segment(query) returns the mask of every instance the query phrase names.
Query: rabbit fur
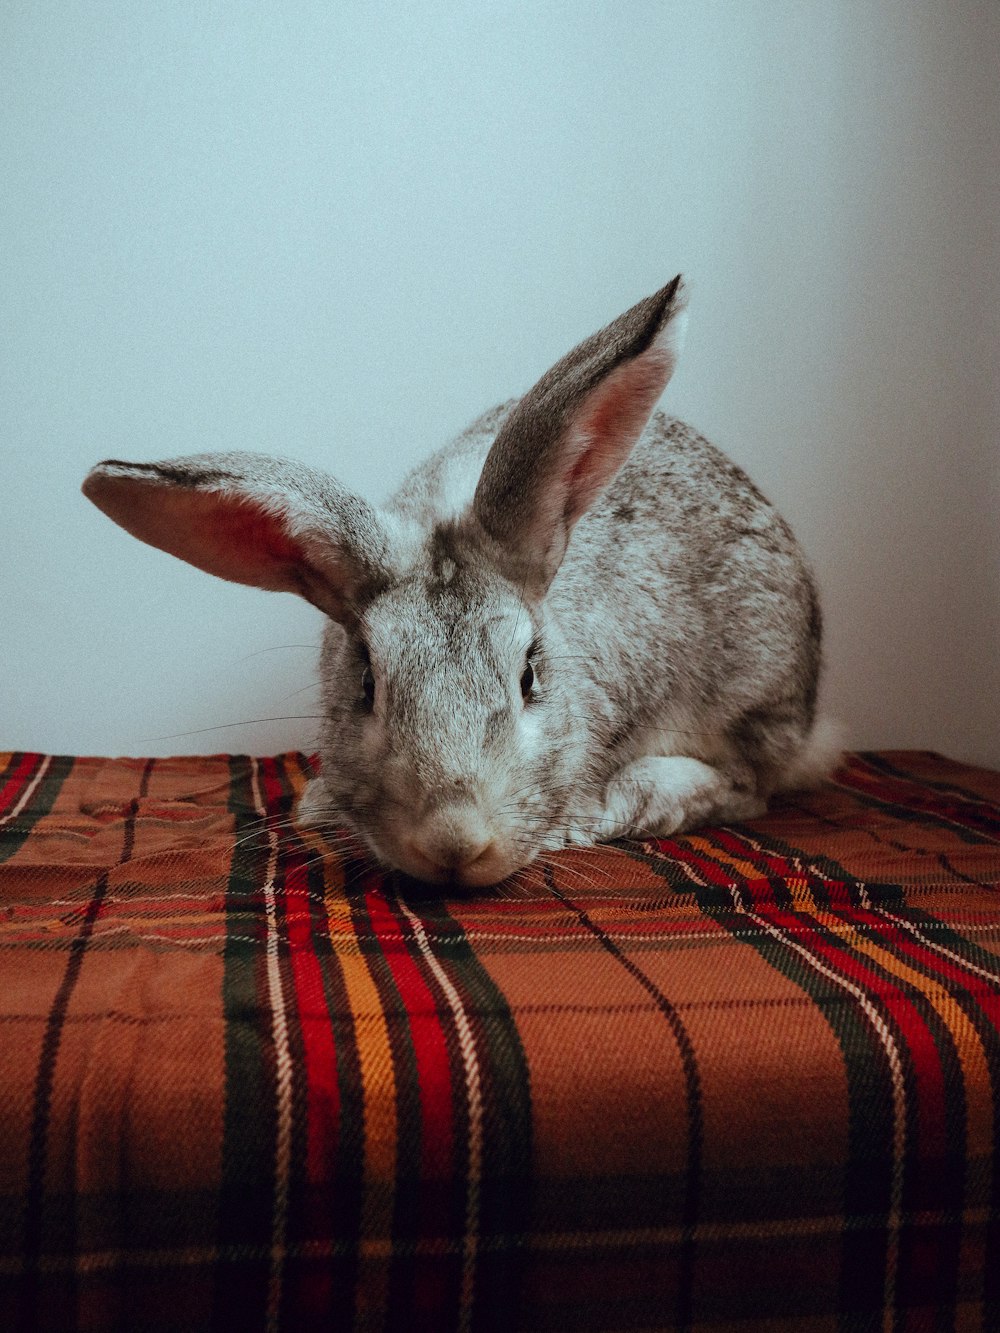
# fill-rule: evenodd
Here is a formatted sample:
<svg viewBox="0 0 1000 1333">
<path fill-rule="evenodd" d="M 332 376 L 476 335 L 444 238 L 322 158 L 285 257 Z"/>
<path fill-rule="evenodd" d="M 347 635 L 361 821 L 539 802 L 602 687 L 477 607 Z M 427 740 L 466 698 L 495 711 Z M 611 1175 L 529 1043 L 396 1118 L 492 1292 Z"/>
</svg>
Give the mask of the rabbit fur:
<svg viewBox="0 0 1000 1333">
<path fill-rule="evenodd" d="M 103 462 L 88 474 L 84 494 L 131 533 L 223 578 L 304 595 L 328 616 L 321 652 L 320 769 L 297 808 L 302 822 L 353 829 L 379 862 L 426 881 L 474 887 L 498 883 L 544 851 L 624 837 L 674 834 L 706 822 L 749 819 L 762 814 L 773 791 L 819 782 L 836 758 L 835 738 L 815 716 L 822 622 L 815 583 L 791 530 L 742 470 L 691 428 L 653 409 L 678 359 L 686 296 L 679 277 L 572 350 L 521 398 L 493 409 L 412 472 L 389 503 L 379 511 L 325 474 L 301 464 L 247 453 L 202 454 L 161 463 Z"/>
</svg>

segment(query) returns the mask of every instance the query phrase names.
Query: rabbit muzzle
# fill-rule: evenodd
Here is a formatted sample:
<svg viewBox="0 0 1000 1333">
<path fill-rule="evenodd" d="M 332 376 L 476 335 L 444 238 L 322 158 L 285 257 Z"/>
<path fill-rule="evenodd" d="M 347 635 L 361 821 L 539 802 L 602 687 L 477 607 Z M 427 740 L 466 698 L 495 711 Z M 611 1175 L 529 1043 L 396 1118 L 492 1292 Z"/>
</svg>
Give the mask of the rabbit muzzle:
<svg viewBox="0 0 1000 1333">
<path fill-rule="evenodd" d="M 502 879 L 516 867 L 516 861 L 504 850 L 475 800 L 465 799 L 436 805 L 413 822 L 412 829 L 400 832 L 395 853 L 400 867 L 414 877 L 433 883 L 445 883 L 468 887 L 485 887 Z"/>
</svg>

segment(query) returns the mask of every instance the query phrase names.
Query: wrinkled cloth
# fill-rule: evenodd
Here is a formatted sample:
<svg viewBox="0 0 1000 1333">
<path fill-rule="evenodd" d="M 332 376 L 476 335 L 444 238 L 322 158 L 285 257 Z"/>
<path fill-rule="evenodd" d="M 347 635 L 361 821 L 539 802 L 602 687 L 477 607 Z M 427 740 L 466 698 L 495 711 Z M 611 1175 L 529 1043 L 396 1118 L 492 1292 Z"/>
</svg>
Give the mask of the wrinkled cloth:
<svg viewBox="0 0 1000 1333">
<path fill-rule="evenodd" d="M 1000 777 L 923 751 L 852 754 L 823 790 L 780 798 L 754 822 L 547 856 L 492 891 L 446 893 L 376 869 L 351 836 L 300 829 L 289 816 L 312 768 L 305 755 L 111 760 L 0 753 L 0 1328 L 29 1330 L 596 1329 L 772 1330 L 1000 1329 Z"/>
</svg>

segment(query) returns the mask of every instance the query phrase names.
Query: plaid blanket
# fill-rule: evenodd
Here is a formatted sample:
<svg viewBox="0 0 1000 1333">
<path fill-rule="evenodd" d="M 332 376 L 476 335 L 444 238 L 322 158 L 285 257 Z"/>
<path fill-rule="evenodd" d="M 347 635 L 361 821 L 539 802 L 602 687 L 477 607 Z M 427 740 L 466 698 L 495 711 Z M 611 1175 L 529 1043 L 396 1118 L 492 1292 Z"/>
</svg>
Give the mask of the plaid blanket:
<svg viewBox="0 0 1000 1333">
<path fill-rule="evenodd" d="M 296 828 L 288 814 L 310 771 L 302 755 L 124 760 L 0 754 L 0 1328 L 7 1330 L 614 1329 L 901 1330 L 1000 1327 L 1000 776 L 917 751 L 853 755 L 823 792 L 783 800 L 762 820 L 675 838 L 554 855 L 494 891 L 451 897 L 375 871 L 352 842 Z"/>
</svg>

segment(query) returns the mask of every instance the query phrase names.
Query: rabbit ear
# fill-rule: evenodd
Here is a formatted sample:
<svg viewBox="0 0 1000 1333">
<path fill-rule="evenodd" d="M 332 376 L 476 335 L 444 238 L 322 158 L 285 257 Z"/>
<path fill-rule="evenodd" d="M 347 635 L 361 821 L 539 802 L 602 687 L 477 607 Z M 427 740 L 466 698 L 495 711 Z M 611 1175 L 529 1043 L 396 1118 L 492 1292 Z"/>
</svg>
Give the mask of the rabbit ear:
<svg viewBox="0 0 1000 1333">
<path fill-rule="evenodd" d="M 200 454 L 152 464 L 106 460 L 91 470 L 83 484 L 83 493 L 108 516 L 138 538 L 222 578 L 267 589 L 297 592 L 339 622 L 352 621 L 358 607 L 389 581 L 389 537 L 372 507 L 342 488 L 333 478 L 300 464 L 247 453 Z"/>
<path fill-rule="evenodd" d="M 638 439 L 676 364 L 683 332 L 685 300 L 680 275 L 661 290 L 642 301 L 562 358 L 518 403 L 504 422 L 485 462 L 473 503 L 473 513 L 499 549 L 499 562 L 505 574 L 538 597 L 544 592 L 561 563 L 573 525 L 614 477 Z"/>
</svg>

